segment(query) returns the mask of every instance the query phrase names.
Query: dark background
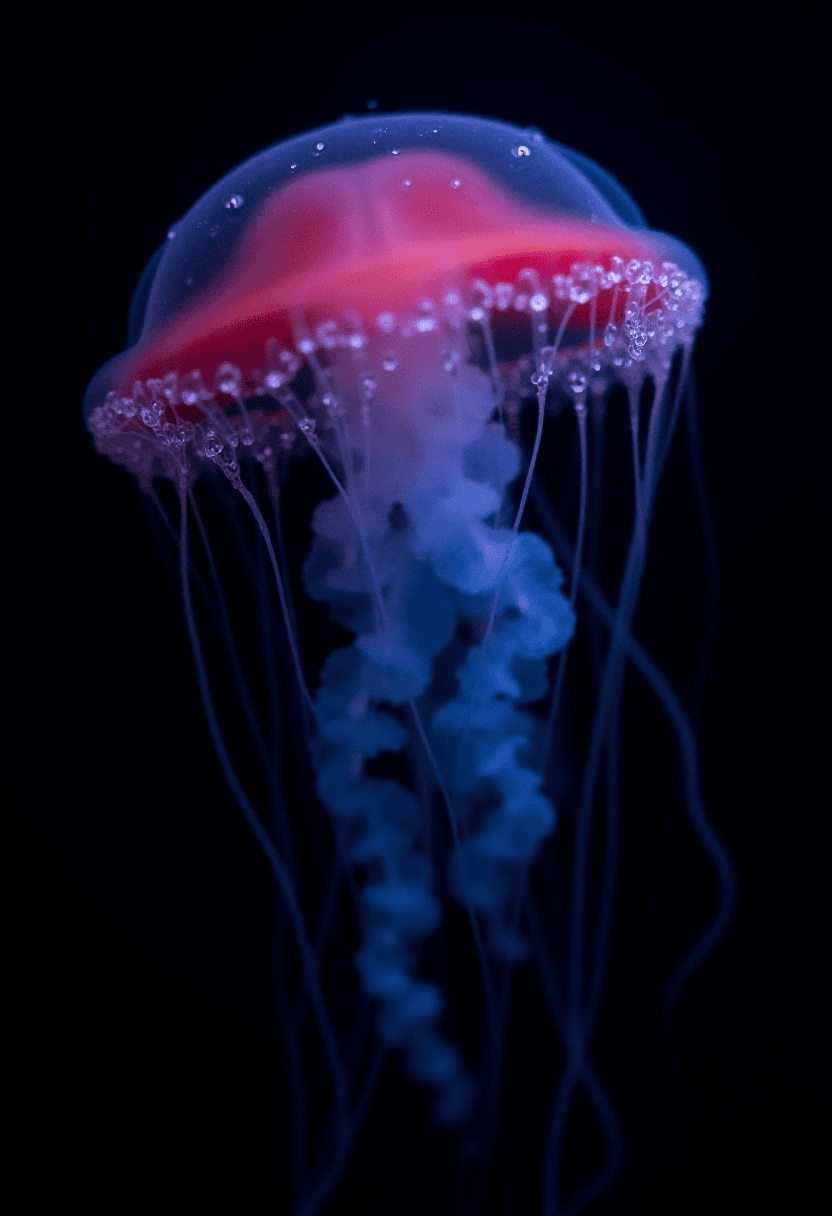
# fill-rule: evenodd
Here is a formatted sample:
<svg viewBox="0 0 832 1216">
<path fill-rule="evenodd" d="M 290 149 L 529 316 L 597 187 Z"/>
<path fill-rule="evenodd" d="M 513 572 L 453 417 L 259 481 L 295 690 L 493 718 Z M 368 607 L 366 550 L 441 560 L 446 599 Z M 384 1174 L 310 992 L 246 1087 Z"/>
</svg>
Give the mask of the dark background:
<svg viewBox="0 0 832 1216">
<path fill-rule="evenodd" d="M 123 348 L 131 290 L 170 225 L 219 177 L 267 145 L 352 112 L 434 109 L 475 113 L 535 127 L 599 160 L 635 195 L 651 226 L 676 233 L 697 251 L 711 275 L 711 299 L 696 354 L 705 464 L 723 571 L 720 627 L 700 732 L 709 811 L 736 861 L 741 903 L 726 940 L 694 983 L 680 1013 L 678 1038 L 691 1101 L 678 1135 L 640 1140 L 620 1188 L 596 1212 L 807 1215 L 828 1211 L 828 884 L 829 513 L 828 344 L 812 285 L 824 271 L 822 207 L 812 174 L 818 151 L 817 26 L 808 5 L 740 25 L 701 5 L 602 9 L 556 1 L 548 5 L 424 4 L 381 11 L 347 5 L 292 14 L 281 7 L 129 4 L 74 15 L 20 49 L 32 68 L 18 115 L 38 187 L 38 230 L 19 232 L 40 340 L 35 358 L 37 436 L 14 434 L 6 584 L 20 619 L 5 641 L 12 714 L 5 777 L 10 961 L 16 1150 L 22 1188 L 8 1210 L 27 1214 L 78 1206 L 89 1212 L 267 1213 L 275 1208 L 273 1139 L 281 1134 L 263 1065 L 271 1050 L 258 968 L 270 898 L 265 870 L 225 794 L 207 746 L 176 596 L 166 580 L 130 477 L 94 454 L 79 413 L 84 385 L 103 361 Z M 670 582 L 653 620 L 658 656 L 673 669 L 673 606 L 685 595 L 684 562 L 666 522 L 660 537 Z M 352 1205 L 330 1211 L 395 1212 L 381 1164 L 364 1154 L 350 1179 Z M 669 745 L 647 722 L 641 755 Z"/>
</svg>

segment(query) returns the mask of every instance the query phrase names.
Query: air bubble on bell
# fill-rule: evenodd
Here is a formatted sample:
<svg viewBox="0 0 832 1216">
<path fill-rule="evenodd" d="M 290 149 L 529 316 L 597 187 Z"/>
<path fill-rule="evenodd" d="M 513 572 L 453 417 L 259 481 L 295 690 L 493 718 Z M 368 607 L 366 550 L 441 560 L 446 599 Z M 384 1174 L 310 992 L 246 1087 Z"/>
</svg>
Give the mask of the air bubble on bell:
<svg viewBox="0 0 832 1216">
<path fill-rule="evenodd" d="M 169 404 L 177 405 L 180 399 L 179 392 L 179 379 L 176 372 L 171 372 L 166 374 L 162 381 L 162 394 Z"/>
<path fill-rule="evenodd" d="M 610 260 L 610 269 L 607 273 L 607 281 L 612 284 L 618 284 L 622 281 L 625 270 L 625 264 L 623 258 L 614 254 Z"/>
<path fill-rule="evenodd" d="M 198 405 L 200 401 L 209 399 L 214 395 L 204 385 L 200 371 L 195 369 L 185 375 L 182 379 L 180 388 L 182 402 L 188 405 Z"/>
<path fill-rule="evenodd" d="M 239 209 L 243 204 L 244 200 L 242 196 L 238 194 L 234 194 L 225 201 L 224 205 L 225 209 L 231 211 Z"/>
<path fill-rule="evenodd" d="M 315 146 L 313 150 L 313 155 L 317 157 L 325 150 L 326 146 L 323 141 L 318 141 Z"/>
<path fill-rule="evenodd" d="M 215 378 L 215 391 L 234 397 L 239 396 L 241 392 L 242 372 L 237 366 L 225 361 L 217 370 Z"/>
<path fill-rule="evenodd" d="M 150 399 L 149 408 L 158 416 L 161 411 L 158 403 L 163 397 L 163 380 L 156 378 L 151 378 L 146 381 Z"/>
<path fill-rule="evenodd" d="M 491 286 L 482 279 L 478 279 L 473 282 L 472 287 L 474 291 L 478 293 L 481 305 L 483 309 L 492 309 L 494 300 Z"/>
<path fill-rule="evenodd" d="M 338 324 L 333 320 L 328 320 L 316 326 L 315 333 L 318 345 L 322 348 L 328 350 L 332 350 L 337 345 L 338 337 Z"/>
<path fill-rule="evenodd" d="M 494 289 L 494 298 L 498 311 L 504 311 L 509 308 L 514 298 L 515 291 L 513 285 L 508 283 L 497 283 Z"/>
<path fill-rule="evenodd" d="M 459 179 L 455 179 L 452 183 L 452 188 L 456 189 L 460 187 L 461 183 Z"/>
<path fill-rule="evenodd" d="M 577 284 L 573 283 L 570 287 L 569 296 L 571 302 L 579 304 L 586 304 L 592 297 L 592 292 L 587 288 L 585 284 Z"/>
<path fill-rule="evenodd" d="M 420 313 L 415 322 L 415 329 L 420 333 L 429 333 L 435 331 L 437 324 L 437 320 L 435 314 L 435 307 L 432 301 L 426 300 L 420 304 Z"/>
<path fill-rule="evenodd" d="M 206 433 L 204 446 L 205 454 L 209 459 L 213 459 L 221 453 L 223 449 L 223 445 L 215 431 L 210 430 Z"/>
<path fill-rule="evenodd" d="M 521 144 L 511 149 L 511 154 L 516 158 L 521 158 L 531 156 L 531 150 L 527 145 Z"/>
</svg>

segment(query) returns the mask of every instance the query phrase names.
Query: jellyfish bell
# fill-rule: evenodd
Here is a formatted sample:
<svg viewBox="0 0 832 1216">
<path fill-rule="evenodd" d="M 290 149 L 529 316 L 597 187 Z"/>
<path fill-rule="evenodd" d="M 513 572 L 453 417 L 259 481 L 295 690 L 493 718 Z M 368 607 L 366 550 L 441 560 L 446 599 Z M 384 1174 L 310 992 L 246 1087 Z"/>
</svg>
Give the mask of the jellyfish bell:
<svg viewBox="0 0 832 1216">
<path fill-rule="evenodd" d="M 132 471 L 146 490 L 161 476 L 177 488 L 182 596 L 209 726 L 231 791 L 272 866 L 300 962 L 295 1011 L 280 1027 L 291 1052 L 308 1014 L 328 1060 L 332 1112 L 314 1169 L 301 1149 L 294 1164 L 297 1210 L 317 1211 L 340 1176 L 372 1092 L 373 1065 L 362 1080 L 345 1062 L 364 1009 L 373 1008 L 382 1049 L 395 1048 L 408 1076 L 433 1092 L 435 1119 L 463 1131 L 476 1126 L 481 1180 L 496 1137 L 511 969 L 533 951 L 569 1063 L 555 1099 L 544 1171 L 551 1212 L 557 1211 L 560 1145 L 576 1086 L 585 1085 L 614 1150 L 614 1135 L 587 1054 L 599 998 L 598 967 L 586 934 L 588 845 L 599 777 L 620 710 L 623 669 L 636 652 L 629 631 L 645 559 L 648 520 L 707 290 L 703 267 L 679 240 L 647 229 L 636 205 L 603 169 L 540 135 L 481 118 L 411 114 L 347 120 L 279 144 L 242 165 L 206 194 L 174 229 L 137 299 L 138 339 L 96 375 L 84 403 L 97 450 Z M 358 993 L 334 1008 L 323 962 L 340 926 L 332 911 L 309 908 L 294 850 L 302 809 L 284 787 L 282 750 L 272 751 L 240 670 L 220 584 L 209 592 L 272 803 L 273 822 L 252 806 L 246 777 L 227 748 L 206 667 L 193 600 L 194 522 L 213 578 L 214 564 L 195 492 L 213 476 L 245 514 L 268 558 L 249 566 L 253 582 L 269 572 L 273 608 L 258 609 L 262 637 L 279 621 L 288 645 L 296 713 L 303 719 L 317 802 L 302 814 L 327 813 L 331 836 L 319 866 L 345 878 L 356 926 Z M 595 705 L 581 748 L 567 958 L 557 960 L 535 930 L 532 873 L 559 812 L 549 769 L 576 616 L 588 504 L 586 403 L 602 418 L 605 395 L 616 384 L 627 390 L 632 438 L 633 536 L 615 606 L 590 584 L 586 602 L 608 630 Z M 529 496 L 546 474 L 538 462 L 545 413 L 567 403 L 576 418 L 581 488 L 574 538 L 560 545 L 570 569 L 567 583 L 553 552 L 557 519 L 546 537 L 522 525 Z M 431 951 L 452 903 L 461 911 L 482 994 L 484 1045 L 464 1051 L 453 1041 L 446 1005 L 454 978 Z M 282 541 L 281 519 L 293 510 L 281 491 L 303 453 L 324 471 L 328 492 L 314 510 L 300 600 Z M 322 604 L 351 638 L 311 665 L 299 642 L 309 601 Z M 537 405 L 531 443 L 524 445 L 523 402 Z M 647 428 L 640 421 L 642 387 L 653 383 Z M 597 916 L 599 942 L 611 911 L 606 902 Z M 565 995 L 550 994 L 561 966 Z"/>
<path fill-rule="evenodd" d="M 636 285 L 658 334 L 639 334 L 641 361 L 666 348 L 671 338 L 696 332 L 705 290 L 705 274 L 692 252 L 674 238 L 626 223 L 639 213 L 609 176 L 594 165 L 594 184 L 583 171 L 593 163 L 541 138 L 494 121 L 438 115 L 349 120 L 276 146 L 245 163 L 211 190 L 171 232 L 153 279 L 137 344 L 104 367 L 87 390 L 86 410 L 100 443 L 115 412 L 116 432 L 146 437 L 139 413 L 149 381 L 163 381 L 158 403 L 168 424 L 193 423 L 205 417 L 200 400 L 241 394 L 245 399 L 265 396 L 311 343 L 325 351 L 354 350 L 360 342 L 395 348 L 395 338 L 430 332 L 430 322 L 459 326 L 470 321 L 469 311 L 486 308 L 496 328 L 509 329 L 533 311 L 553 336 L 565 314 L 568 345 L 596 325 L 596 355 L 627 360 L 638 347 L 625 339 L 625 307 Z M 227 363 L 238 369 L 233 392 L 222 392 L 231 383 L 216 374 Z M 605 346 L 614 327 L 621 340 Z"/>
</svg>

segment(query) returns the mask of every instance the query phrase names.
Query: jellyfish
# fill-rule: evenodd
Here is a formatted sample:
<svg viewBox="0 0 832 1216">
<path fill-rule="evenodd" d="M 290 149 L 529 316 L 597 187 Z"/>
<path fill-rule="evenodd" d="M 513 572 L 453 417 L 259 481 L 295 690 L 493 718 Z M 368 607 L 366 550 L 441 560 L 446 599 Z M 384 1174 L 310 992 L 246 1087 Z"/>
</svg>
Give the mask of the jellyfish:
<svg viewBox="0 0 832 1216">
<path fill-rule="evenodd" d="M 276 1024 L 285 1053 L 292 1114 L 289 1162 L 295 1213 L 314 1216 L 336 1192 L 389 1061 L 424 1098 L 425 1120 L 452 1144 L 448 1211 L 485 1212 L 491 1174 L 505 1154 L 505 1063 L 515 977 L 533 974 L 563 1055 L 541 1141 L 541 1212 L 581 1212 L 616 1181 L 624 1155 L 622 1131 L 591 1052 L 607 970 L 619 851 L 619 740 L 625 671 L 633 665 L 660 703 L 677 737 L 688 818 L 719 879 L 718 908 L 668 985 L 667 1008 L 727 926 L 733 899 L 731 862 L 704 813 L 691 718 L 631 628 L 645 569 L 656 489 L 689 385 L 690 360 L 708 289 L 703 266 L 681 241 L 650 229 L 622 186 L 591 160 L 532 131 L 464 115 L 410 114 L 351 118 L 271 147 L 225 177 L 174 227 L 135 292 L 129 348 L 101 368 L 85 395 L 85 417 L 98 451 L 136 476 L 177 554 L 181 596 L 208 728 L 232 796 L 270 864 L 277 890 L 272 969 Z M 578 1094 L 589 1101 L 606 1148 L 592 1177 L 564 1184 L 564 1144 Z M 603 551 L 605 442 L 612 417 L 629 478 L 626 511 L 616 499 L 609 555 Z"/>
</svg>

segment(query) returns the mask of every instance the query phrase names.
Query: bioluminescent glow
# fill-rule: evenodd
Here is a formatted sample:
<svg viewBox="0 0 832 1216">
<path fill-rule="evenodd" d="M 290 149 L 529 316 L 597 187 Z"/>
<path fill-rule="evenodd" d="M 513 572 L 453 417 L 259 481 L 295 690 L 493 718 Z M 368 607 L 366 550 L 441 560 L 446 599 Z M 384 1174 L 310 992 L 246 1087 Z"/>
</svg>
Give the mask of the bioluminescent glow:
<svg viewBox="0 0 832 1216">
<path fill-rule="evenodd" d="M 655 494 L 680 412 L 708 286 L 696 255 L 674 238 L 647 228 L 635 203 L 598 165 L 540 135 L 488 120 L 424 113 L 347 120 L 270 148 L 219 182 L 175 228 L 136 297 L 134 344 L 102 369 L 87 391 L 86 416 L 98 450 L 131 471 L 159 506 L 179 552 L 182 596 L 207 721 L 229 788 L 274 871 L 280 910 L 274 945 L 276 1020 L 286 1051 L 293 1130 L 288 1152 L 297 1215 L 312 1216 L 336 1193 L 388 1059 L 427 1097 L 426 1114 L 455 1147 L 449 1212 L 483 1212 L 491 1169 L 504 1147 L 506 1059 L 514 982 L 521 968 L 535 975 L 561 1054 L 540 1155 L 542 1212 L 578 1212 L 616 1181 L 624 1151 L 618 1120 L 591 1052 L 607 971 L 619 855 L 620 730 L 625 669 L 632 663 L 660 701 L 678 740 L 688 816 L 721 881 L 715 917 L 671 981 L 670 1002 L 727 925 L 733 896 L 731 864 L 704 815 L 693 729 L 677 697 L 630 629 L 644 573 Z M 590 1176 L 564 1183 L 564 1144 L 578 1093 L 590 1102 L 604 1146 L 602 1166 Z M 604 494 L 604 466 L 627 463 L 628 499 L 610 504 Z M 226 666 L 221 678 L 206 655 L 205 630 L 220 640 Z M 217 544 L 210 524 L 219 509 L 227 523 Z"/>
</svg>

